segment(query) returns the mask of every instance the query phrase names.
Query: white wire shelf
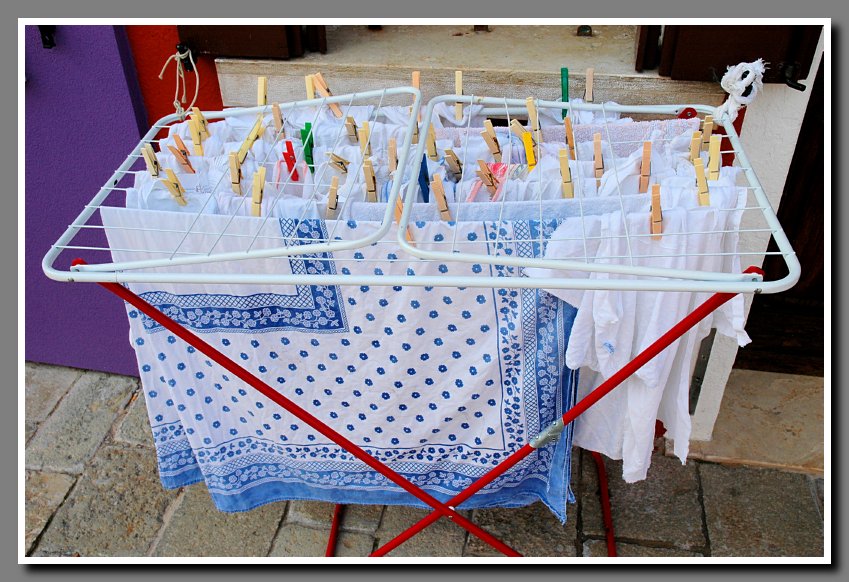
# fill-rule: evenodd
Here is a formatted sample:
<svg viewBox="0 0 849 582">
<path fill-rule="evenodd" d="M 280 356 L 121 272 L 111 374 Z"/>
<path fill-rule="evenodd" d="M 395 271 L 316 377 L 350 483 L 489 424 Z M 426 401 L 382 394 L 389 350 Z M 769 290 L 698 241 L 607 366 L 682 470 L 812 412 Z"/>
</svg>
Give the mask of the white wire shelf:
<svg viewBox="0 0 849 582">
<path fill-rule="evenodd" d="M 649 215 L 648 195 L 622 192 L 622 152 L 639 148 L 645 139 L 617 137 L 616 113 L 668 118 L 688 106 L 703 114 L 713 114 L 714 108 L 697 105 L 632 106 L 535 101 L 536 109 L 549 115 L 535 146 L 537 168 L 529 169 L 507 127 L 498 129 L 505 154 L 522 176 L 506 175 L 501 199 L 469 202 L 462 195 L 447 201 L 452 220 L 442 221 L 433 198 L 424 196 L 421 171 L 448 177 L 444 149 L 453 147 L 462 158 L 461 174 L 445 182 L 458 193 L 476 182 L 471 170 L 483 156 L 472 155 L 483 117 L 510 121 L 528 114 L 524 100 L 448 95 L 432 99 L 418 124 L 420 93 L 410 86 L 278 105 L 288 124 L 282 132 L 267 131 L 265 147 L 252 161 L 276 169 L 279 175 L 267 181 L 262 217 L 247 216 L 251 193 L 221 202 L 220 192 L 230 187 L 223 173 L 211 187 L 195 189 L 192 211 L 133 207 L 140 177 L 145 175 L 141 150 L 164 130 L 179 134 L 180 119 L 174 114 L 157 122 L 43 258 L 44 273 L 58 281 L 92 282 L 281 285 L 340 285 L 551 288 L 770 293 L 790 288 L 799 278 L 800 266 L 730 123 L 723 124 L 738 167 L 742 203 L 712 210 L 735 217 L 726 228 L 664 230 L 664 247 L 650 244 L 651 234 L 638 230 L 594 232 L 590 221 L 619 212 L 625 225 L 633 214 Z M 558 112 L 566 111 L 578 135 L 595 128 L 604 134 L 611 162 L 606 169 L 616 187 L 615 196 L 595 197 L 579 183 L 590 178 L 575 173 L 575 198 L 557 197 L 561 183 L 549 172 L 558 144 Z M 327 218 L 327 199 L 333 176 L 341 177 L 327 158 L 331 152 L 351 159 L 346 176 L 361 177 L 365 160 L 372 160 L 380 182 L 378 202 L 367 202 L 365 189 L 355 180 L 340 198 L 336 218 Z M 271 126 L 270 106 L 203 112 L 212 127 L 232 121 L 243 141 L 258 114 Z M 779 281 L 763 281 L 761 275 L 737 272 L 728 266 L 756 264 L 764 254 L 782 255 L 790 273 Z M 363 145 L 349 139 L 343 121 L 351 114 L 372 125 L 366 143 L 371 155 L 351 155 Z M 296 133 L 311 119 L 315 171 L 306 175 L 304 147 Z M 682 243 L 692 238 L 716 237 L 739 238 L 742 244 L 693 250 Z M 294 143 L 295 170 L 280 171 L 279 151 L 286 139 Z M 463 124 L 440 118 L 439 107 L 464 103 Z M 397 139 L 397 170 L 391 173 L 386 166 L 388 136 Z M 439 125 L 436 160 L 425 158 L 431 124 Z M 567 260 L 551 255 L 552 243 L 583 250 Z M 760 241 L 772 236 L 779 250 L 765 253 L 759 243 L 745 249 L 745 238 Z M 66 261 L 81 255 L 88 264 L 56 268 L 60 254 Z M 601 113 L 601 122 L 580 123 L 579 112 Z M 682 136 L 654 135 L 652 142 L 658 148 Z M 106 235 L 118 232 L 122 243 L 106 242 Z M 342 119 L 334 118 L 330 103 L 343 109 Z M 526 189 L 524 199 L 512 194 L 517 184 Z M 593 163 L 578 154 L 575 164 Z M 442 267 L 447 263 L 454 265 L 449 276 Z M 158 140 L 167 159 L 166 140 Z M 714 268 L 700 268 L 707 260 Z"/>
</svg>

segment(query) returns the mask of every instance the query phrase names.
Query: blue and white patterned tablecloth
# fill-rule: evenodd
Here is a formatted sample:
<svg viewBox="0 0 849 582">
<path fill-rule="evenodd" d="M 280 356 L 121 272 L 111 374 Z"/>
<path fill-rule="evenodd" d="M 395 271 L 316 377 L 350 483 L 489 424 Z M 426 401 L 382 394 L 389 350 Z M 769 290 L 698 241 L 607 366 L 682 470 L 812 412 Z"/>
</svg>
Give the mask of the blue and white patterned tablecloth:
<svg viewBox="0 0 849 582">
<path fill-rule="evenodd" d="M 448 500 L 529 440 L 573 403 L 577 375 L 565 367 L 563 359 L 575 309 L 542 290 L 369 286 L 277 286 L 130 284 L 131 289 L 295 402 L 442 501 Z M 169 489 L 204 480 L 219 510 L 242 511 L 279 499 L 309 499 L 348 503 L 422 505 L 416 499 L 246 385 L 150 319 L 128 306 L 131 342 L 136 351 L 163 484 Z M 384 240 L 365 249 L 299 257 L 214 263 L 191 267 L 211 273 L 255 272 L 408 275 L 520 274 L 504 266 L 400 260 L 394 230 Z M 521 506 L 541 498 L 561 520 L 565 520 L 570 474 L 571 431 L 565 431 L 557 444 L 536 451 L 461 507 Z M 253 236 L 262 224 L 254 249 L 280 246 L 280 234 L 296 245 L 325 237 L 359 238 L 379 226 L 374 222 L 271 219 L 267 221 L 211 215 L 199 217 L 193 232 L 181 245 L 180 252 L 205 252 L 228 222 L 227 233 Z M 115 260 L 144 258 L 144 254 L 116 249 L 147 249 L 154 258 L 175 248 L 194 217 L 184 214 L 104 207 L 102 214 Z M 456 231 L 470 251 L 526 256 L 542 254 L 529 243 L 503 242 L 536 237 L 541 226 L 550 234 L 557 222 L 462 222 Z M 454 225 L 422 221 L 410 229 L 417 241 L 443 241 L 454 234 Z M 215 251 L 244 249 L 244 238 L 223 237 Z"/>
</svg>

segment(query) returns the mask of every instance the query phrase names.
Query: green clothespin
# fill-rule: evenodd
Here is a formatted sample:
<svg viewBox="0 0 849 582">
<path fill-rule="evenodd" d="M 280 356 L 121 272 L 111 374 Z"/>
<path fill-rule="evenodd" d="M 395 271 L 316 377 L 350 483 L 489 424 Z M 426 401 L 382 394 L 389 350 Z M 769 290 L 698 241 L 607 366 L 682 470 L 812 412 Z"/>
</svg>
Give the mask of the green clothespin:
<svg viewBox="0 0 849 582">
<path fill-rule="evenodd" d="M 568 78 L 569 74 L 568 72 L 568 68 L 562 66 L 561 71 L 561 85 L 562 101 L 567 104 L 569 100 L 569 95 Z M 562 112 L 562 116 L 564 119 L 567 115 L 567 111 L 565 108 Z"/>
<path fill-rule="evenodd" d="M 311 123 L 306 122 L 304 128 L 300 132 L 303 145 L 304 155 L 304 159 L 311 172 L 314 173 L 313 150 L 314 141 L 311 129 Z"/>
</svg>

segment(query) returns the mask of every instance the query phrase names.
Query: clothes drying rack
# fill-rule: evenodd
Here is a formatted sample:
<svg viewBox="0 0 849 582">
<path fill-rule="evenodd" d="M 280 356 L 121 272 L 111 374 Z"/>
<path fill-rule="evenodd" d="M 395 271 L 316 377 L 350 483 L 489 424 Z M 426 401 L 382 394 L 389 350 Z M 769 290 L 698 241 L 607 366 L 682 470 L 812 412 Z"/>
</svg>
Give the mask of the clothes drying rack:
<svg viewBox="0 0 849 582">
<path fill-rule="evenodd" d="M 274 105 L 285 116 L 305 111 L 330 117 L 332 106 L 346 110 L 355 105 L 372 104 L 371 120 L 377 120 L 390 102 L 409 107 L 386 200 L 372 203 L 378 226 L 362 238 L 334 237 L 334 220 L 327 220 L 329 236 L 304 240 L 264 240 L 260 227 L 252 237 L 228 232 L 227 222 L 216 232 L 206 232 L 201 210 L 186 221 L 185 232 L 150 229 L 152 234 L 167 241 L 168 248 L 113 249 L 102 242 L 104 227 L 97 214 L 106 206 L 121 206 L 134 172 L 143 172 L 143 147 L 182 118 L 173 114 L 158 121 L 43 258 L 43 271 L 56 281 L 98 283 L 272 401 L 431 508 L 433 512 L 371 554 L 382 557 L 443 516 L 509 557 L 522 555 L 458 512 L 461 504 L 537 449 L 551 444 L 570 423 L 689 330 L 737 294 L 776 293 L 792 287 L 799 278 L 800 265 L 728 119 L 714 120 L 726 130 L 722 154 L 733 154 L 745 180 L 748 197 L 744 212 L 760 224 L 740 227 L 739 232 L 770 234 L 787 266 L 788 275 L 777 281 L 765 281 L 761 270 L 752 266 L 740 272 L 686 271 L 639 265 L 640 256 L 618 257 L 618 261 L 559 260 L 542 257 L 547 235 L 541 230 L 534 236 L 500 232 L 493 244 L 498 247 L 500 236 L 524 236 L 535 251 L 532 257 L 505 256 L 466 246 L 458 234 L 469 205 L 461 201 L 447 205 L 453 219 L 439 224 L 445 234 L 439 244 L 425 244 L 417 237 L 422 221 L 439 221 L 435 193 L 425 194 L 419 176 L 431 141 L 428 132 L 437 106 L 441 103 L 483 107 L 476 114 L 511 121 L 516 117 L 531 118 L 541 110 L 562 110 L 568 119 L 577 111 L 602 112 L 607 130 L 607 113 L 624 113 L 663 118 L 714 113 L 713 107 L 698 105 L 635 106 L 447 95 L 430 100 L 419 123 L 421 95 L 415 87 L 402 87 Z M 341 285 L 562 289 L 593 289 L 704 292 L 713 294 L 605 382 L 450 501 L 442 503 L 258 377 L 128 288 L 138 283 L 285 285 Z M 249 259 L 292 260 L 313 253 L 327 253 L 337 265 L 357 262 L 350 251 L 388 242 L 402 250 L 397 260 L 412 266 L 428 263 L 457 262 L 496 267 L 471 276 L 399 275 L 368 276 L 337 273 L 248 273 L 235 269 L 226 275 L 206 273 L 199 267 L 210 262 L 232 264 Z M 327 160 L 315 160 L 313 197 L 316 209 L 323 210 L 331 183 Z M 210 121 L 235 116 L 265 116 L 269 127 L 272 105 L 201 113 Z M 572 200 L 530 201 L 541 223 L 557 205 L 572 205 L 582 214 L 582 198 L 577 192 Z M 207 252 L 186 252 L 185 240 L 200 236 L 211 240 Z M 529 277 L 523 270 L 537 268 L 568 273 L 561 277 Z M 327 553 L 332 556 L 341 508 L 336 506 Z M 351 190 L 341 205 L 365 202 L 368 192 Z M 80 258 L 56 267 L 60 254 L 85 252 L 87 260 Z M 502 221 L 511 203 L 505 196 L 492 223 Z M 740 250 L 737 257 L 769 255 L 761 249 Z M 468 113 L 467 136 L 480 133 Z M 573 275 L 599 273 L 615 274 L 607 279 Z M 475 167 L 474 160 L 464 160 L 461 173 Z M 541 139 L 536 141 L 536 160 L 542 156 Z M 302 162 L 307 154 L 299 147 L 297 161 Z M 344 127 L 340 125 L 336 143 L 344 138 Z M 349 167 L 349 175 L 362 172 L 363 159 L 356 171 Z M 277 144 L 284 132 L 278 130 L 273 142 Z M 586 246 L 586 234 L 574 234 Z M 269 217 L 252 218 L 260 225 Z M 284 182 L 293 181 L 292 170 Z M 123 259 L 111 259 L 116 251 Z"/>
</svg>

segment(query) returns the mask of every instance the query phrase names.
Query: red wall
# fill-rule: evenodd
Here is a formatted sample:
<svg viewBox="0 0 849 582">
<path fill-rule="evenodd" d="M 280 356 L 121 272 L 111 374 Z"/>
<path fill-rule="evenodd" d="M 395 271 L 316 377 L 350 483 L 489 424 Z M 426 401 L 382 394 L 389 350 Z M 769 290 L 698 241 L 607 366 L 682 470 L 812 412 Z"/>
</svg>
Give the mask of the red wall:
<svg viewBox="0 0 849 582">
<path fill-rule="evenodd" d="M 125 27 L 129 41 L 147 114 L 148 126 L 164 116 L 176 112 L 173 105 L 176 82 L 175 63 L 171 62 L 160 81 L 159 74 L 167 58 L 176 53 L 176 46 L 179 42 L 176 25 L 134 25 Z M 195 55 L 197 69 L 200 74 L 200 87 L 195 105 L 206 110 L 222 110 L 223 106 L 215 65 L 212 57 Z M 186 108 L 194 95 L 195 81 L 195 73 L 187 73 Z"/>
</svg>

